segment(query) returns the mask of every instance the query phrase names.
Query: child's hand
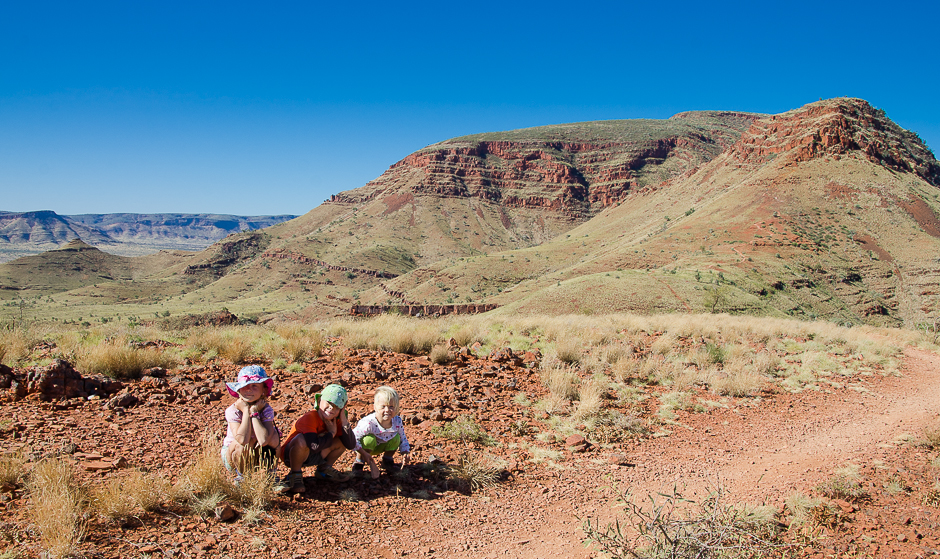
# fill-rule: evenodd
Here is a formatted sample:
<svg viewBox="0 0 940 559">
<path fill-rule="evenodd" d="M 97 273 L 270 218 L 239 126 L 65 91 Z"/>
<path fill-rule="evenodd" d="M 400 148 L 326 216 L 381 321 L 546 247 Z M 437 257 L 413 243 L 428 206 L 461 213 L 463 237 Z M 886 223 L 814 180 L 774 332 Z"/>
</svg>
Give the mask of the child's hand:
<svg viewBox="0 0 940 559">
<path fill-rule="evenodd" d="M 238 399 L 233 404 L 236 409 L 244 415 L 246 414 L 250 414 L 251 412 L 249 408 L 249 404 L 242 399 Z"/>
<path fill-rule="evenodd" d="M 410 464 L 410 452 L 406 453 L 401 453 L 402 459 L 402 468 Z"/>
<path fill-rule="evenodd" d="M 378 479 L 380 476 L 380 471 L 377 464 L 374 459 L 370 458 L 369 462 L 370 474 L 372 479 Z"/>
<path fill-rule="evenodd" d="M 263 397 L 253 403 L 249 407 L 249 413 L 261 413 L 264 408 L 265 408 L 267 404 L 266 400 Z"/>
</svg>

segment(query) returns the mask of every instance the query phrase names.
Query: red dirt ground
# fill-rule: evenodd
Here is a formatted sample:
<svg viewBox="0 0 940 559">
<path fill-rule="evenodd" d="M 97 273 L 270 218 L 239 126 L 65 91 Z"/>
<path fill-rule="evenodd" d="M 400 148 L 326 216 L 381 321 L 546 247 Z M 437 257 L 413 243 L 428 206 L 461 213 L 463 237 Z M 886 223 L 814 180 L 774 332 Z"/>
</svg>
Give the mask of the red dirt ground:
<svg viewBox="0 0 940 559">
<path fill-rule="evenodd" d="M 740 398 L 706 413 L 678 412 L 667 436 L 637 438 L 614 446 L 593 445 L 583 452 L 572 452 L 563 441 L 550 444 L 513 434 L 509 424 L 523 419 L 538 431 L 549 430 L 542 415 L 512 401 L 521 389 L 534 401 L 544 393 L 536 372 L 504 352 L 493 359 L 463 358 L 448 366 L 432 366 L 426 359 L 363 350 L 339 363 L 322 357 L 300 374 L 273 370 L 278 390 L 273 400 L 283 430 L 308 407 L 310 385 L 342 380 L 351 392 L 351 416 L 360 417 L 371 408 L 371 390 L 384 383 L 398 387 L 403 395 L 403 413 L 414 450 L 415 465 L 403 476 L 330 485 L 307 479 L 308 491 L 303 498 L 279 497 L 261 525 L 198 518 L 173 505 L 120 526 L 93 520 L 79 550 L 86 557 L 548 557 L 602 557 L 597 548 L 584 544 L 583 519 L 613 519 L 622 514 L 615 488 L 628 489 L 634 497 L 679 486 L 687 494 L 700 496 L 720 482 L 730 502 L 768 503 L 783 510 L 783 501 L 793 492 L 809 493 L 847 462 L 859 466 L 868 495 L 852 503 L 842 502 L 838 521 L 800 554 L 823 557 L 923 557 L 940 553 L 940 509 L 924 502 L 937 479 L 938 468 L 930 464 L 938 452 L 905 441 L 937 421 L 940 410 L 940 355 L 909 348 L 899 377 L 863 377 L 867 392 L 844 389 L 803 393 L 765 392 L 758 398 Z M 234 378 L 237 366 L 187 366 L 168 372 L 165 379 L 147 378 L 127 384 L 142 403 L 126 410 L 109 411 L 101 401 L 41 402 L 32 396 L 5 405 L 0 416 L 13 422 L 0 436 L 3 451 L 27 445 L 36 456 L 63 448 L 90 482 L 121 474 L 118 462 L 175 477 L 191 461 L 206 427 L 222 432 L 222 412 L 230 401 L 221 382 Z M 451 464 L 464 452 L 491 453 L 510 462 L 503 483 L 474 493 L 441 481 L 421 467 L 434 457 Z M 8 488 L 0 496 L 0 534 L 27 557 L 39 557 L 38 539 L 29 529 L 26 491 Z M 446 441 L 431 434 L 430 427 L 471 412 L 503 445 L 488 448 Z M 531 462 L 530 445 L 552 448 L 565 454 L 557 464 Z M 342 500 L 340 491 L 354 489 L 358 501 Z M 338 468 L 348 470 L 352 455 L 343 456 Z M 897 479 L 902 489 L 889 492 L 886 483 Z"/>
</svg>

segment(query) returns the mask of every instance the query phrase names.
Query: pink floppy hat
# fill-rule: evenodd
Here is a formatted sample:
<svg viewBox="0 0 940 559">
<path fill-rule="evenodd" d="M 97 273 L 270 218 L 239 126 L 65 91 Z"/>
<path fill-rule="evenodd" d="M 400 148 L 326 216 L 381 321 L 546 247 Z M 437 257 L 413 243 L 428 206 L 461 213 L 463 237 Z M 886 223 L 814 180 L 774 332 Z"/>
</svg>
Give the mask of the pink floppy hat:
<svg viewBox="0 0 940 559">
<path fill-rule="evenodd" d="M 238 390 L 249 384 L 256 383 L 263 383 L 266 389 L 266 394 L 270 394 L 273 386 L 274 380 L 268 376 L 263 368 L 257 365 L 250 365 L 241 369 L 235 382 L 226 383 L 226 387 L 231 395 L 237 398 L 239 397 Z"/>
</svg>

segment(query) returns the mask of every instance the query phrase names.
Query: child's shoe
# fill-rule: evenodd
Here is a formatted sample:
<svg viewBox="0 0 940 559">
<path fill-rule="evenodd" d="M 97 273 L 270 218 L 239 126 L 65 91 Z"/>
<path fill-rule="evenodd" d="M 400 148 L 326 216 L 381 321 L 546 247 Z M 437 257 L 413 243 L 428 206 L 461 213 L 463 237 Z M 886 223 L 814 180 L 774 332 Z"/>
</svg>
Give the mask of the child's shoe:
<svg viewBox="0 0 940 559">
<path fill-rule="evenodd" d="M 277 493 L 281 494 L 287 492 L 292 488 L 287 478 L 281 478 L 275 475 L 274 478 L 273 490 Z"/>
<path fill-rule="evenodd" d="M 289 487 L 290 492 L 295 494 L 304 493 L 306 489 L 303 478 L 303 472 L 290 472 L 285 480 L 285 485 Z"/>
<path fill-rule="evenodd" d="M 393 461 L 395 460 L 391 457 L 382 457 L 382 467 L 385 471 L 390 473 L 398 471 L 401 467 Z"/>
<path fill-rule="evenodd" d="M 341 483 L 349 481 L 350 475 L 340 472 L 331 466 L 322 466 L 317 468 L 315 475 L 315 479 L 334 482 L 337 483 Z"/>
</svg>

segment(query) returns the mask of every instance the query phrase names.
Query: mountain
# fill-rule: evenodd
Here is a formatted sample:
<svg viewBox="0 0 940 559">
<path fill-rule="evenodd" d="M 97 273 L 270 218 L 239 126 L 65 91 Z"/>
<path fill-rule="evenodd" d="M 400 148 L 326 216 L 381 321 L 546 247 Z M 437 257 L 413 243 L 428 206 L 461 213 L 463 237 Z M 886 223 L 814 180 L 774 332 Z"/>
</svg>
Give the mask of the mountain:
<svg viewBox="0 0 940 559">
<path fill-rule="evenodd" d="M 597 313 L 612 311 L 657 312 L 722 312 L 829 319 L 854 324 L 914 325 L 934 319 L 940 311 L 936 290 L 940 258 L 940 165 L 922 141 L 861 99 L 841 98 L 814 103 L 776 116 L 710 111 L 683 113 L 666 120 L 605 121 L 548 126 L 451 139 L 415 152 L 363 187 L 338 194 L 303 216 L 264 229 L 235 233 L 198 253 L 160 252 L 93 288 L 98 311 L 142 315 L 154 312 L 204 312 L 225 306 L 237 314 L 310 318 L 347 313 L 352 304 L 492 303 L 503 307 L 500 312 Z M 0 265 L 0 298 L 61 293 L 53 288 L 37 290 L 11 276 L 11 267 Z M 55 297 L 72 302 L 72 292 L 87 296 L 91 274 L 82 288 Z M 70 305 L 66 314 L 82 311 Z"/>
<path fill-rule="evenodd" d="M 56 248 L 76 238 L 115 254 L 126 256 L 134 256 L 152 253 L 161 250 L 185 250 L 198 251 L 234 232 L 263 228 L 295 218 L 287 215 L 250 217 L 209 214 L 92 214 L 65 216 L 47 210 L 30 212 L 0 212 L 0 263 L 21 256 L 38 253 Z"/>
<path fill-rule="evenodd" d="M 714 311 L 830 319 L 848 323 L 915 324 L 935 319 L 940 311 L 936 287 L 940 278 L 940 166 L 923 142 L 860 99 L 835 99 L 755 120 L 739 140 L 717 157 L 686 174 L 632 191 L 619 205 L 608 208 L 589 221 L 540 246 L 495 256 L 443 261 L 392 280 L 381 290 L 373 289 L 362 298 L 367 304 L 385 300 L 387 291 L 400 292 L 407 301 L 471 300 L 502 304 L 517 312 Z"/>
</svg>

